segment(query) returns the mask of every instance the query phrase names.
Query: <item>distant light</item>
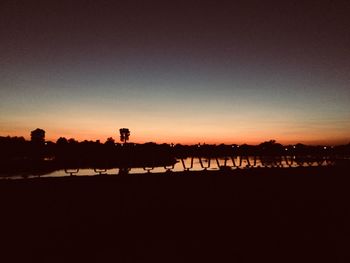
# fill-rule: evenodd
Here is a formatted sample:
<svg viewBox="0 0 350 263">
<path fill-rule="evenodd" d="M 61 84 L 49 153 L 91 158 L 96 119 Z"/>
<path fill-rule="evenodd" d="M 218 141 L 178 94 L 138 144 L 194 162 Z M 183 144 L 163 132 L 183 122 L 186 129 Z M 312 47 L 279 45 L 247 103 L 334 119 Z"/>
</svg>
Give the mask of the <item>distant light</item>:
<svg viewBox="0 0 350 263">
<path fill-rule="evenodd" d="M 285 148 L 285 151 L 288 151 L 288 148 Z"/>
<path fill-rule="evenodd" d="M 327 148 L 325 145 L 324 149 L 326 150 Z"/>
<path fill-rule="evenodd" d="M 239 148 L 241 146 L 238 145 L 237 147 Z"/>
<path fill-rule="evenodd" d="M 293 146 L 294 150 L 296 147 L 297 146 Z"/>
</svg>

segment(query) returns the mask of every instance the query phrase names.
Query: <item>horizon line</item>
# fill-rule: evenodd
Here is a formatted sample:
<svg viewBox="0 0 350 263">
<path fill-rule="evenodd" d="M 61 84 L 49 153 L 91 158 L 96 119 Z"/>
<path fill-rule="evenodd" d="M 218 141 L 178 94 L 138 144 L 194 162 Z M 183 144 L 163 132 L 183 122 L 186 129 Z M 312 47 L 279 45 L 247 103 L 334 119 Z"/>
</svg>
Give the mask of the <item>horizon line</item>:
<svg viewBox="0 0 350 263">
<path fill-rule="evenodd" d="M 350 140 L 343 139 L 343 140 L 339 139 L 311 140 L 280 140 L 271 138 L 266 140 L 258 141 L 253 141 L 237 142 L 229 141 L 231 142 L 225 141 L 210 141 L 212 140 L 204 141 L 196 141 L 198 142 L 190 141 L 183 141 L 183 142 L 167 140 L 165 141 L 148 140 L 140 141 L 139 140 L 133 141 L 129 141 L 128 143 L 140 144 L 153 143 L 160 144 L 189 145 L 187 146 L 196 145 L 246 145 L 252 145 L 252 146 L 256 145 L 273 140 L 277 143 L 284 145 L 292 145 L 301 144 L 313 146 L 319 146 L 317 145 L 328 146 L 334 146 L 345 145 L 350 144 Z M 119 140 L 119 136 L 117 136 L 118 139 L 112 136 L 106 137 L 105 139 L 95 138 L 88 139 L 84 138 L 79 138 L 60 136 L 56 138 L 50 137 L 46 139 L 45 138 L 45 142 L 51 142 L 56 143 L 59 138 L 73 139 L 79 142 L 89 141 L 94 142 L 98 141 L 103 144 L 108 138 L 112 137 L 115 141 L 115 143 L 123 143 Z M 0 135 L 0 137 L 23 137 L 26 141 L 30 141 L 30 136 L 16 135 Z"/>
</svg>

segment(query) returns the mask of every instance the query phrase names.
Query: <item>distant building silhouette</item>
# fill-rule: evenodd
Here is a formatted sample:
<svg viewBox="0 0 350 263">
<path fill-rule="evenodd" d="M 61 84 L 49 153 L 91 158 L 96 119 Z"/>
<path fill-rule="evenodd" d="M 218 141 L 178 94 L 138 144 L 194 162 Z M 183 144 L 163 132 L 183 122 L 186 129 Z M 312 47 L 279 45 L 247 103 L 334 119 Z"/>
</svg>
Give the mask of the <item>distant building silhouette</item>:
<svg viewBox="0 0 350 263">
<path fill-rule="evenodd" d="M 45 140 L 45 131 L 42 129 L 36 128 L 38 129 L 36 129 L 32 131 L 31 132 L 31 141 L 36 144 L 44 144 Z"/>
</svg>

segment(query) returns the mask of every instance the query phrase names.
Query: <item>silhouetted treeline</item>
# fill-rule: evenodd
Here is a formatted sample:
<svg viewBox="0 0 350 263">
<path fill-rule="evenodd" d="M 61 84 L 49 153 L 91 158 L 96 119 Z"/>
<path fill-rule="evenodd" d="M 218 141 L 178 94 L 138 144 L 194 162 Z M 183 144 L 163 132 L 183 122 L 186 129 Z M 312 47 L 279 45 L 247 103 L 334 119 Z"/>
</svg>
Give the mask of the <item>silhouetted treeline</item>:
<svg viewBox="0 0 350 263">
<path fill-rule="evenodd" d="M 250 145 L 246 144 L 240 145 L 235 144 L 231 145 L 219 144 L 221 145 L 210 145 L 206 144 L 200 145 L 182 145 L 178 144 L 173 146 L 175 155 L 177 157 L 200 156 L 209 157 L 219 157 L 239 155 L 240 156 L 251 156 L 268 155 L 272 156 L 291 155 L 311 155 L 315 156 L 332 155 L 350 155 L 350 144 L 339 146 L 310 146 L 302 144 L 290 145 L 283 145 L 272 140 L 256 145 Z"/>
<path fill-rule="evenodd" d="M 273 140 L 262 143 L 258 145 L 249 145 L 245 144 L 241 145 L 227 145 L 223 144 L 219 145 L 197 144 L 198 145 L 165 144 L 147 143 L 143 144 L 129 143 L 115 143 L 114 138 L 108 138 L 103 144 L 99 141 L 86 141 L 79 142 L 74 139 L 59 138 L 56 143 L 43 140 L 44 132 L 38 128 L 32 135 L 31 141 L 27 141 L 22 137 L 0 137 L 0 163 L 2 168 L 2 172 L 14 172 L 18 173 L 28 171 L 34 172 L 37 171 L 47 172 L 58 169 L 71 168 L 106 168 L 123 167 L 127 168 L 136 167 L 152 167 L 170 165 L 175 163 L 177 158 L 196 157 L 200 156 L 204 157 L 245 156 L 281 156 L 285 155 L 292 156 L 325 156 L 350 155 L 350 144 L 332 147 L 328 146 L 309 146 L 301 144 L 291 145 L 286 146 L 278 143 Z"/>
<path fill-rule="evenodd" d="M 67 168 L 101 168 L 124 167 L 138 167 L 151 166 L 149 167 L 168 165 L 175 163 L 175 159 L 173 154 L 170 149 L 170 145 L 150 143 L 141 144 L 127 143 L 122 144 L 116 143 L 111 137 L 104 143 L 97 141 L 85 141 L 79 142 L 73 139 L 59 138 L 56 143 L 50 142 L 27 141 L 22 137 L 0 137 L 0 144 L 1 150 L 0 157 L 0 161 L 3 171 L 13 171 L 18 172 L 36 169 L 41 170 L 53 170 Z"/>
<path fill-rule="evenodd" d="M 36 141 L 28 141 L 21 137 L 0 137 L 0 144 L 1 150 L 0 155 L 2 160 L 17 159 L 42 159 L 73 160 L 77 159 L 84 160 L 102 160 L 129 159 L 162 159 L 171 157 L 178 158 L 193 156 L 204 156 L 211 157 L 241 155 L 326 155 L 333 154 L 350 155 L 350 143 L 346 145 L 332 146 L 311 146 L 302 144 L 288 145 L 283 145 L 273 140 L 267 141 L 257 145 L 250 145 L 246 144 L 240 145 L 235 144 L 231 145 L 223 144 L 218 145 L 204 144 L 187 145 L 175 144 L 158 144 L 151 142 L 142 144 L 130 143 L 115 143 L 114 138 L 108 138 L 103 144 L 99 141 L 83 141 L 79 142 L 74 139 L 59 138 L 55 143 L 50 141 L 39 143 Z"/>
</svg>

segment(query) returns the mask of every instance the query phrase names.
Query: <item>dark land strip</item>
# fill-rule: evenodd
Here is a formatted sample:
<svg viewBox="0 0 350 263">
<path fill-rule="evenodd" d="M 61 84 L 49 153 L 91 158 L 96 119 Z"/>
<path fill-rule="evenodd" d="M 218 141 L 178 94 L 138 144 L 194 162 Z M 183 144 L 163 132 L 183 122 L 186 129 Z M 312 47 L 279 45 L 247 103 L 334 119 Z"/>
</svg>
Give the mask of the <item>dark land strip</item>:
<svg viewBox="0 0 350 263">
<path fill-rule="evenodd" d="M 162 174 L 157 174 L 48 178 L 39 178 L 24 180 L 0 180 L 1 228 L 1 262 L 106 262 L 111 259 L 115 262 L 200 262 L 204 260 L 214 262 L 254 262 L 258 261 L 277 262 L 349 262 L 350 232 L 350 180 L 348 167 L 302 167 L 296 168 L 259 168 L 250 170 L 185 172 Z"/>
</svg>

